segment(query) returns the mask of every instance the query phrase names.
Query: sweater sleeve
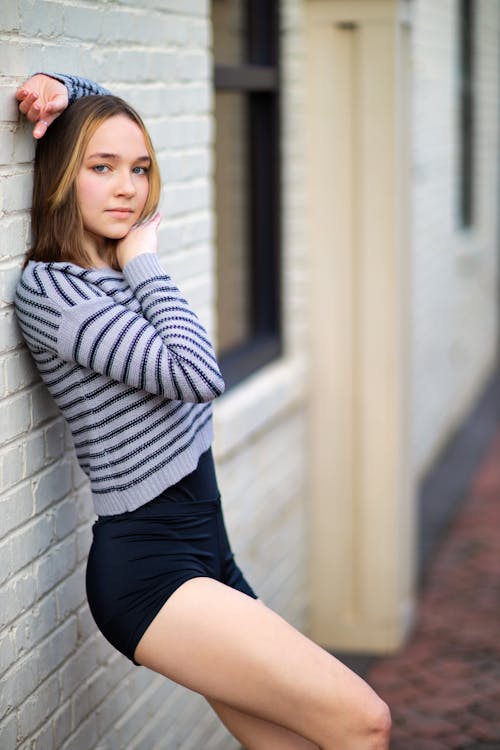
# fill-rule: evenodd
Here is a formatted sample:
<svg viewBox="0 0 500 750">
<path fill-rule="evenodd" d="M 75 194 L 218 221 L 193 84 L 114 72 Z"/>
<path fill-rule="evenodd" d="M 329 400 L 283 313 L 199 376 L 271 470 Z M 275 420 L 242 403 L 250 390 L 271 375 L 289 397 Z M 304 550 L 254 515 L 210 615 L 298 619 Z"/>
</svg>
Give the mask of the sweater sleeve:
<svg viewBox="0 0 500 750">
<path fill-rule="evenodd" d="M 44 73 L 47 75 L 59 81 L 65 85 L 68 91 L 68 104 L 72 104 L 78 99 L 84 96 L 95 95 L 108 95 L 110 92 L 96 83 L 88 79 L 70 74 L 52 73 Z"/>
<path fill-rule="evenodd" d="M 224 384 L 212 346 L 203 327 L 169 276 L 165 274 L 155 254 L 145 254 L 136 257 L 125 266 L 123 273 L 140 307 L 140 312 L 135 312 L 127 306 L 117 304 L 107 295 L 93 296 L 84 300 L 81 289 L 77 294 L 78 299 L 71 299 L 65 290 L 67 301 L 59 305 L 61 315 L 57 335 L 57 352 L 65 361 L 73 361 L 125 384 L 175 400 L 198 403 L 212 400 L 224 391 Z"/>
</svg>

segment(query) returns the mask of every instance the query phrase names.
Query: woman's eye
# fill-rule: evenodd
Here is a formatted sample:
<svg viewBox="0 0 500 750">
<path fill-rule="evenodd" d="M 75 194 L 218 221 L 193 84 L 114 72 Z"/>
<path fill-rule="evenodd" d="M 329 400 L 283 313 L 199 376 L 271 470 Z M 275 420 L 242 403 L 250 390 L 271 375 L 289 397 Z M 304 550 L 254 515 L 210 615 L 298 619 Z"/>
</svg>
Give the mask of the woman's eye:
<svg viewBox="0 0 500 750">
<path fill-rule="evenodd" d="M 144 175 L 148 174 L 148 170 L 149 171 L 147 167 L 140 166 L 136 166 L 132 170 L 134 174 L 143 175 Z"/>
<path fill-rule="evenodd" d="M 109 170 L 109 167 L 106 165 L 101 165 L 95 165 L 93 168 L 93 170 L 100 174 L 105 173 Z"/>
</svg>

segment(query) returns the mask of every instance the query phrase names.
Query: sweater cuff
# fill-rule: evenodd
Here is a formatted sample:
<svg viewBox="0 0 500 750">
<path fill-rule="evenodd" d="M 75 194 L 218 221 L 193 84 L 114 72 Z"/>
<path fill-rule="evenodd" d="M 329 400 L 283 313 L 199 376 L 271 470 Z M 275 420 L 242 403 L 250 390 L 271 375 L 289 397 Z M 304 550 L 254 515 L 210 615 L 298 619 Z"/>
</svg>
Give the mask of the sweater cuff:
<svg viewBox="0 0 500 750">
<path fill-rule="evenodd" d="M 132 289 L 136 289 L 143 282 L 158 278 L 170 278 L 165 272 L 156 253 L 142 253 L 125 264 L 122 271 L 124 276 Z"/>
<path fill-rule="evenodd" d="M 79 97 L 90 95 L 107 95 L 111 94 L 108 90 L 96 83 L 87 79 L 69 74 L 55 73 L 50 73 L 42 71 L 42 74 L 59 81 L 65 85 L 68 91 L 68 104 L 70 105 L 76 101 Z"/>
</svg>

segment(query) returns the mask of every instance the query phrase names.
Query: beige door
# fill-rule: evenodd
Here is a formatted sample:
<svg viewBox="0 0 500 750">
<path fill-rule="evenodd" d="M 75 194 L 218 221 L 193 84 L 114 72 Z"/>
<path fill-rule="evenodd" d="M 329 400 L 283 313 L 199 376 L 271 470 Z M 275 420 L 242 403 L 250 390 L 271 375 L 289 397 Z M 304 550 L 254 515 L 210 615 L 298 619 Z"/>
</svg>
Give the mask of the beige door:
<svg viewBox="0 0 500 750">
<path fill-rule="evenodd" d="M 336 649 L 383 651 L 398 647 L 412 618 L 413 598 L 415 520 L 409 461 L 410 354 L 408 172 L 410 104 L 408 67 L 411 28 L 403 4 L 393 0 L 307 0 L 307 115 L 311 257 L 312 372 L 313 404 L 311 418 L 312 454 L 311 633 L 319 642 Z"/>
</svg>

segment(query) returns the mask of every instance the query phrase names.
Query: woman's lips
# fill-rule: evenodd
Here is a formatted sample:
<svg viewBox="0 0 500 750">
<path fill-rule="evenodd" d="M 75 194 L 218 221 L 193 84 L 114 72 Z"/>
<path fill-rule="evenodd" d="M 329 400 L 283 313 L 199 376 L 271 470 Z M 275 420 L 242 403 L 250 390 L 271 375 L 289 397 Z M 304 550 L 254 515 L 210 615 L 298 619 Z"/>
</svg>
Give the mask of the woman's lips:
<svg viewBox="0 0 500 750">
<path fill-rule="evenodd" d="M 118 208 L 114 209 L 108 209 L 106 212 L 116 218 L 122 219 L 126 219 L 130 217 L 133 213 L 132 209 L 122 208 Z"/>
</svg>

